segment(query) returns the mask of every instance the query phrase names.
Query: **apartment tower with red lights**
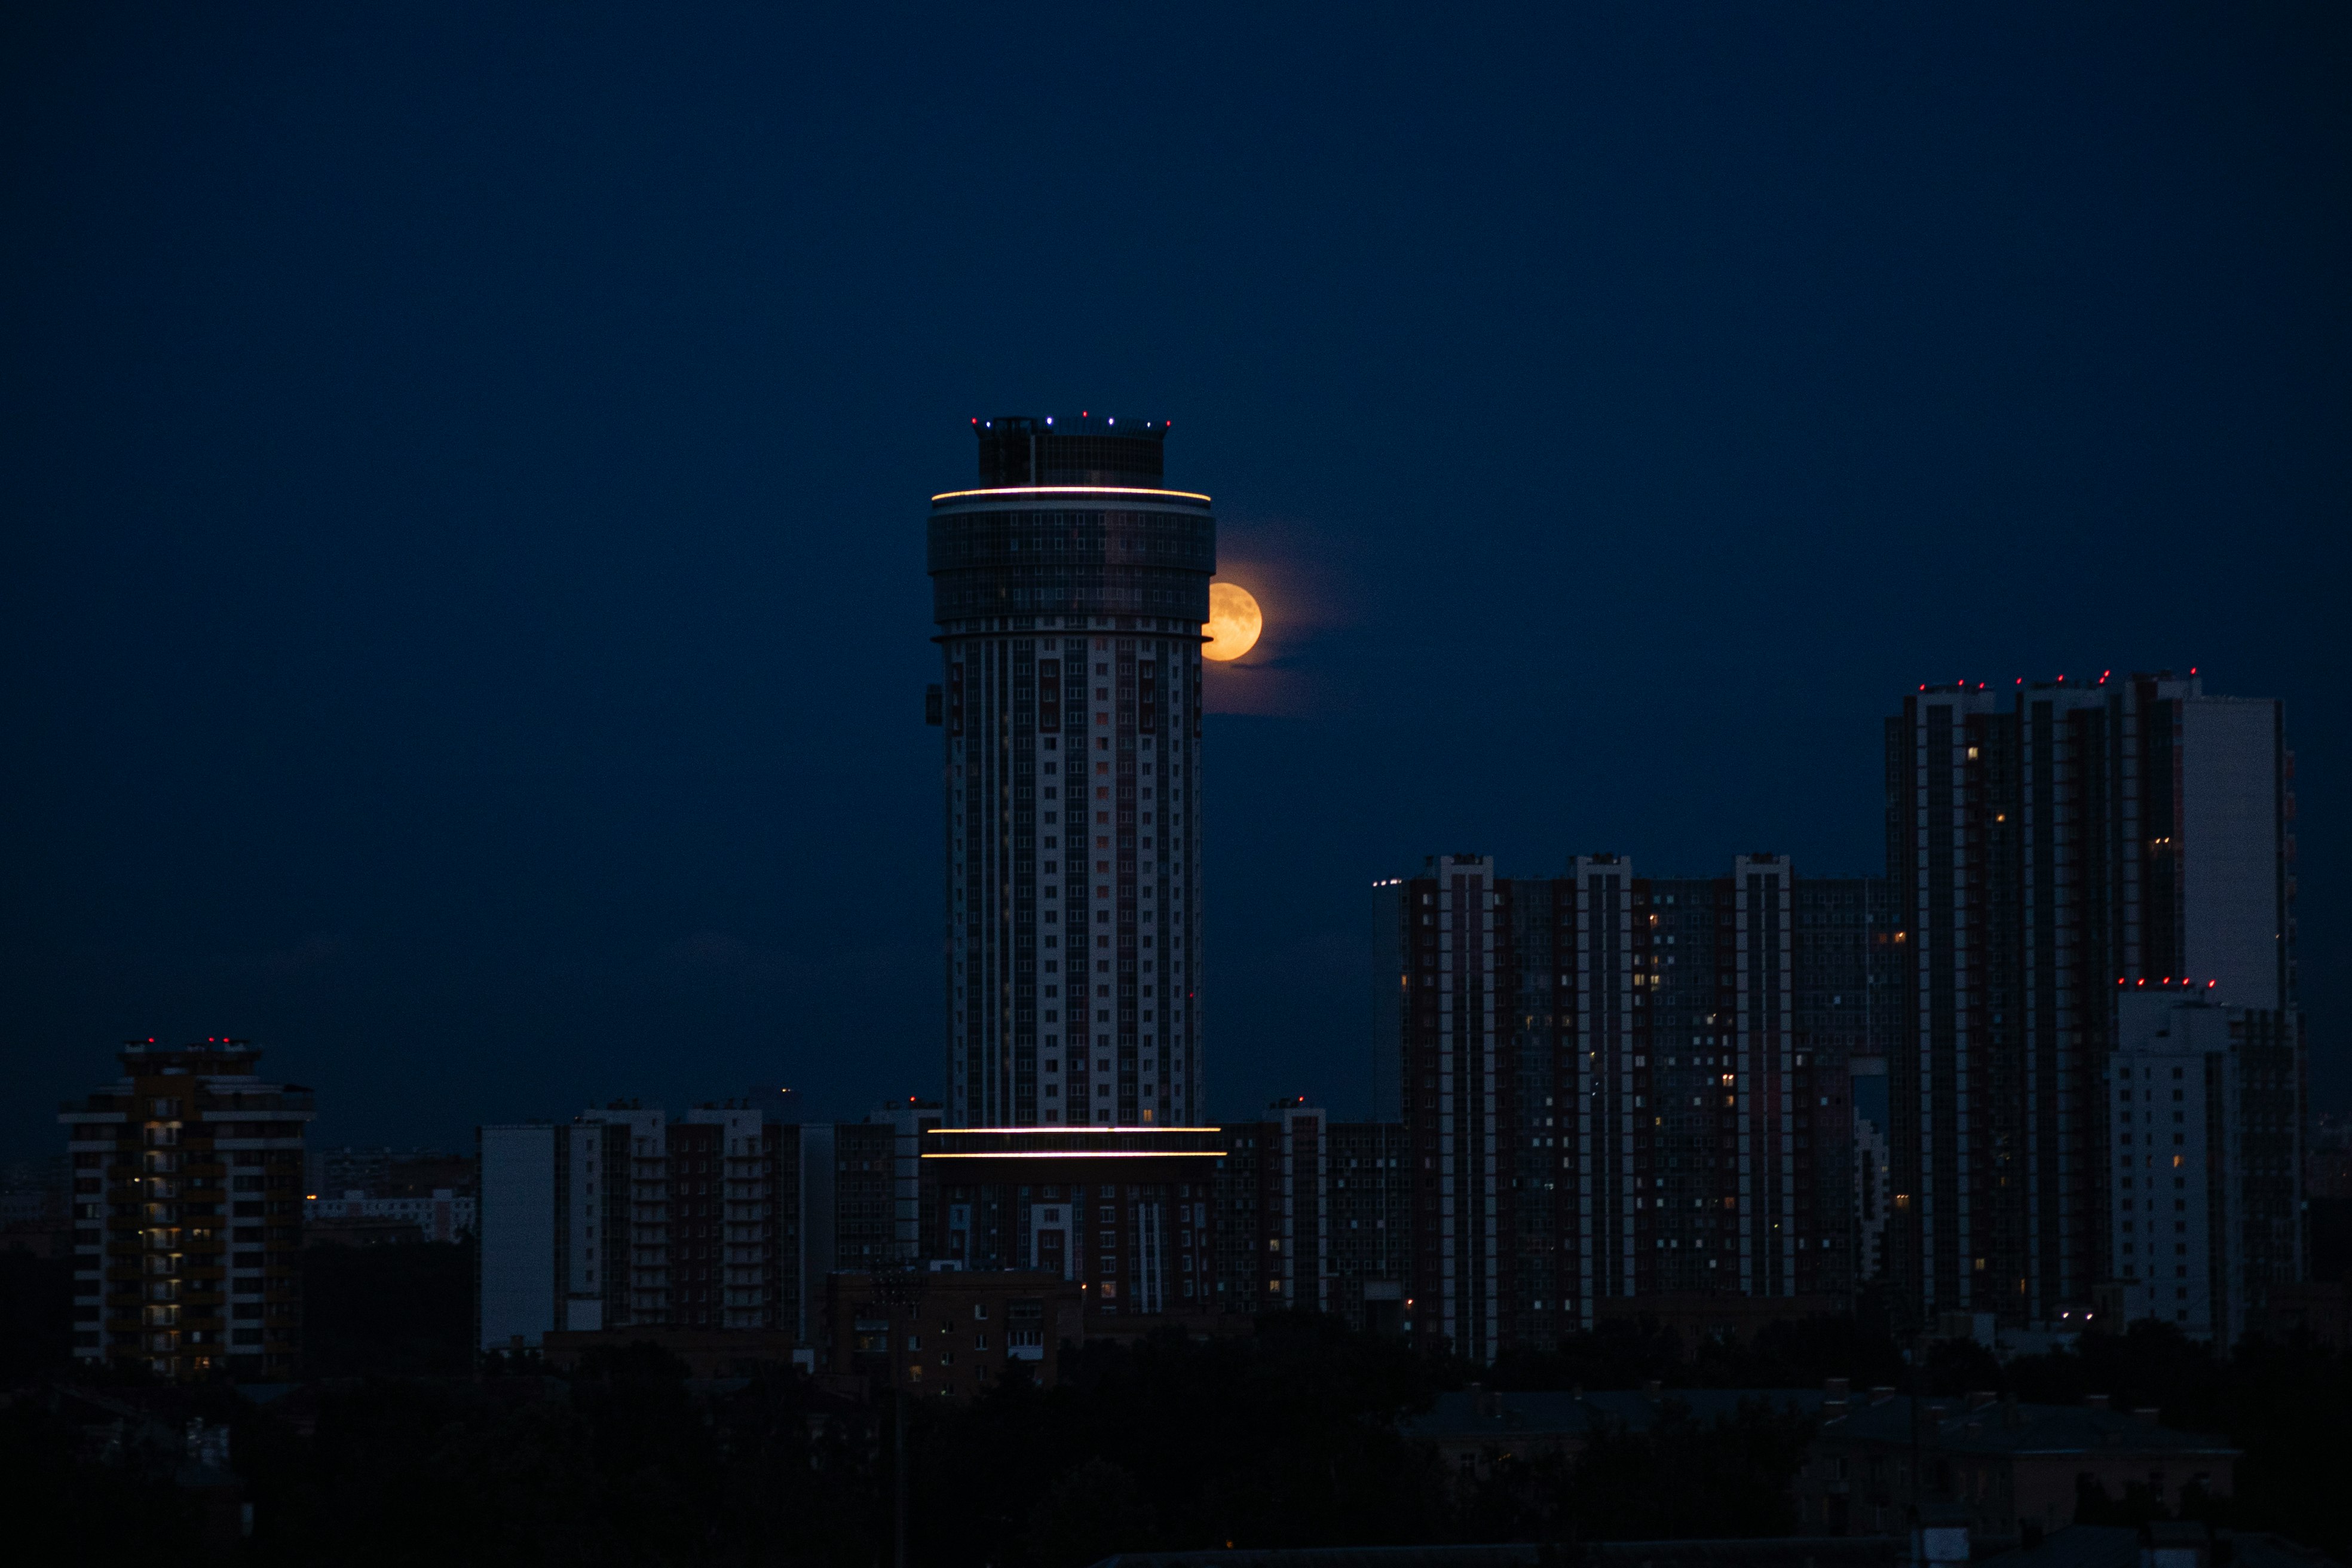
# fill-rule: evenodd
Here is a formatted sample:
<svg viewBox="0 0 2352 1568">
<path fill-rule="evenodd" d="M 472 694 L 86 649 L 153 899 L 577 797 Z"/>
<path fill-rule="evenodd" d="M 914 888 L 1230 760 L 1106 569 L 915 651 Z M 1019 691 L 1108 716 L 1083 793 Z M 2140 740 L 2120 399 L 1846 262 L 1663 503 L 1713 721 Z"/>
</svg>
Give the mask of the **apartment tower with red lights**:
<svg viewBox="0 0 2352 1568">
<path fill-rule="evenodd" d="M 1965 1310 L 2025 1325 L 2074 1322 L 2126 1273 L 2113 1245 L 2113 1078 L 2119 1038 L 2116 992 L 2194 983 L 2214 1006 L 2251 1009 L 2278 1038 L 2296 1037 L 2294 764 L 2278 701 L 2208 695 L 2196 671 L 1922 685 L 1885 723 L 1887 878 L 1895 893 L 1906 1037 L 1887 1058 L 1893 1210 L 1885 1237 L 1889 1275 L 1913 1324 Z"/>
</svg>

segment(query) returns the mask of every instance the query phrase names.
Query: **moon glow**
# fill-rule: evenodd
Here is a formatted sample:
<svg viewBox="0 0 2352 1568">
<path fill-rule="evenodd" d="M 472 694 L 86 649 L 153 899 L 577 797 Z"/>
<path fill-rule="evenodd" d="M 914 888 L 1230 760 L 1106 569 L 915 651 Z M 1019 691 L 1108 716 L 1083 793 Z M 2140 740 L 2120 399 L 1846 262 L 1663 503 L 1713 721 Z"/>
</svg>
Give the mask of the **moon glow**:
<svg viewBox="0 0 2352 1568">
<path fill-rule="evenodd" d="M 1239 658 L 1253 647 L 1262 633 L 1264 622 L 1259 604 L 1244 588 L 1229 582 L 1212 582 L 1210 593 L 1210 618 L 1204 629 L 1210 640 L 1202 646 L 1202 658 L 1214 661 L 1230 661 Z"/>
</svg>

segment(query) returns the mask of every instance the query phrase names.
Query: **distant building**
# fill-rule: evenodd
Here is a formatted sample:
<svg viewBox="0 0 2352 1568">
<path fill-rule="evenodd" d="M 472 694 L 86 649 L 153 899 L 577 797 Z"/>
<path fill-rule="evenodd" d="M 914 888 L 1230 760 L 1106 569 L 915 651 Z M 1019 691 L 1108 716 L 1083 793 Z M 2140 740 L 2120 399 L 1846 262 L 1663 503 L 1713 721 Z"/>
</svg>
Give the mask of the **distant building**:
<svg viewBox="0 0 2352 1568">
<path fill-rule="evenodd" d="M 1882 1279 L 1886 1267 L 1885 1233 L 1893 1214 L 1892 1152 L 1889 1142 L 1890 1109 L 1885 1057 L 1874 1054 L 1851 1057 L 1848 1067 L 1853 1113 L 1853 1184 L 1856 1235 L 1854 1277 L 1858 1290 Z"/>
<path fill-rule="evenodd" d="M 15 1252 L 47 1258 L 68 1255 L 72 1247 L 68 1217 L 71 1184 L 69 1156 L 57 1155 L 42 1161 L 12 1162 L 0 1175 L 0 1252 Z"/>
<path fill-rule="evenodd" d="M 1205 1318 L 1218 1313 L 1219 1166 L 1226 1155 L 1226 1135 L 1215 1128 L 1065 1127 L 1024 1129 L 939 1129 L 925 1135 L 921 1163 L 927 1221 L 923 1262 L 971 1272 L 1031 1271 L 1071 1281 L 1084 1291 L 1089 1325 L 1112 1333 L 1171 1319 Z"/>
<path fill-rule="evenodd" d="M 1250 1314 L 1276 1309 L 1331 1312 L 1356 1328 L 1394 1332 L 1403 1330 L 1412 1250 L 1409 1153 L 1403 1127 L 1396 1122 L 1331 1122 L 1323 1110 L 1297 1101 L 1276 1101 L 1265 1121 L 1222 1127 L 1225 1154 L 1217 1170 L 1213 1212 L 1217 1265 L 1213 1300 L 1221 1312 Z"/>
<path fill-rule="evenodd" d="M 1285 1310 L 1331 1312 L 1355 1326 L 1393 1332 L 1403 1329 L 1409 1247 L 1404 1132 L 1397 1124 L 1331 1122 L 1321 1109 L 1293 1100 L 1276 1103 L 1265 1121 L 1205 1128 L 938 1129 L 924 1138 L 921 1263 L 969 1272 L 1039 1271 L 1084 1286 L 1087 1332 L 1117 1338 L 1175 1320 L 1200 1332 L 1235 1332 L 1259 1313 Z"/>
<path fill-rule="evenodd" d="M 1743 1405 L 1756 1405 L 1806 1417 L 1823 1410 L 1826 1394 L 1812 1390 L 1665 1390 L 1654 1382 L 1642 1391 L 1507 1393 L 1480 1386 L 1437 1394 L 1428 1408 L 1403 1422 L 1404 1436 L 1434 1449 L 1444 1473 L 1468 1479 L 1486 1479 L 1505 1464 L 1524 1464 L 1544 1458 L 1574 1459 L 1597 1438 L 1614 1434 L 1643 1435 L 1679 1412 L 1706 1423 L 1736 1415 Z"/>
<path fill-rule="evenodd" d="M 2014 1539 L 2026 1525 L 2051 1531 L 2073 1523 L 2080 1488 L 2086 1480 L 2119 1500 L 2128 1487 L 2146 1488 L 2153 1502 L 2170 1510 L 2192 1489 L 2215 1499 L 2231 1495 L 2237 1451 L 2219 1437 L 2164 1428 L 2157 1410 L 2111 1411 L 2104 1395 L 2075 1406 L 2021 1405 L 1986 1394 L 1916 1402 L 1883 1387 L 1849 1400 L 1840 1380 L 1833 1380 L 1822 1421 L 1796 1481 L 1799 1530 L 1833 1534 L 1882 1535 L 1904 1529 L 1916 1510 L 1932 1518 L 1954 1510 L 1976 1535 Z"/>
<path fill-rule="evenodd" d="M 2305 1188 L 2308 1198 L 2335 1201 L 2352 1200 L 2352 1122 L 2342 1114 L 2323 1112 L 2313 1118 L 2305 1170 Z"/>
<path fill-rule="evenodd" d="M 1887 867 L 1898 900 L 1906 1039 L 1887 1056 L 1895 1215 L 1885 1235 L 1889 1272 L 1915 1324 L 1947 1310 L 1990 1310 L 2011 1324 L 2057 1324 L 2115 1277 L 2106 1086 L 2116 984 L 2210 983 L 2221 1005 L 2291 1011 L 2296 1004 L 2293 764 L 2278 702 L 2212 697 L 2168 671 L 2116 680 L 1922 687 L 1885 725 Z"/>
<path fill-rule="evenodd" d="M 916 1257 L 919 1225 L 919 1137 L 940 1119 L 937 1107 L 918 1102 L 876 1113 L 864 1124 L 779 1123 L 745 1102 L 701 1106 L 675 1120 L 660 1110 L 617 1102 L 562 1124 L 487 1125 L 479 1130 L 478 1344 L 481 1350 L 541 1349 L 550 1332 L 592 1333 L 634 1328 L 769 1332 L 808 1343 L 825 1275 L 835 1269 L 903 1267 Z"/>
<path fill-rule="evenodd" d="M 1043 1387 L 1057 1382 L 1064 1347 L 1085 1340 L 1085 1286 L 1057 1274 L 1030 1270 L 974 1273 L 942 1268 L 883 1274 L 840 1272 L 826 1277 L 821 1343 L 824 1371 L 865 1377 L 871 1387 L 950 1398 L 965 1397 L 1019 1375 Z"/>
<path fill-rule="evenodd" d="M 1210 497 L 1165 488 L 1162 422 L 1013 417 L 975 420 L 977 483 L 932 497 L 928 556 L 943 679 L 927 706 L 943 732 L 945 1120 L 951 1127 L 1184 1124 L 1201 1115 L 1201 653 L 1216 540 Z"/>
<path fill-rule="evenodd" d="M 368 1244 L 377 1240 L 454 1243 L 475 1230 L 477 1199 L 443 1187 L 422 1196 L 380 1197 L 352 1190 L 334 1197 L 308 1196 L 303 1204 L 308 1244 Z"/>
<path fill-rule="evenodd" d="M 73 1175 L 74 1352 L 84 1363 L 144 1365 L 162 1377 L 185 1381 L 224 1371 L 290 1375 L 299 1352 L 302 1314 L 299 1270 L 304 1130 L 316 1112 L 308 1089 L 261 1081 L 254 1070 L 260 1053 L 245 1040 L 220 1039 L 178 1047 L 130 1043 L 119 1053 L 125 1075 L 62 1111 Z"/>
<path fill-rule="evenodd" d="M 2109 1243 L 2126 1320 L 2154 1318 L 2227 1347 L 2267 1318 L 2273 1295 L 2304 1279 L 2299 1091 L 2307 1066 L 2300 1013 L 2221 1006 L 2206 999 L 2220 988 L 2134 985 L 2118 999 L 2119 1039 L 2109 1074 L 2113 1210 Z"/>
<path fill-rule="evenodd" d="M 1895 934 L 1885 886 L 1871 879 L 1801 879 L 1785 857 L 1739 856 L 1727 877 L 1646 879 L 1622 857 L 1582 856 L 1562 878 L 1506 879 L 1484 856 L 1432 857 L 1422 874 L 1379 884 L 1375 904 L 1396 921 L 1382 953 L 1383 1034 L 1393 1030 L 1412 1188 L 1413 1331 L 1479 1362 L 1595 1326 L 1611 1302 L 1696 1292 L 1781 1298 L 1794 1313 L 1822 1300 L 1847 1302 L 1854 1288 L 1857 1228 L 1850 1058 L 1875 1055 L 1895 1021 Z"/>
</svg>

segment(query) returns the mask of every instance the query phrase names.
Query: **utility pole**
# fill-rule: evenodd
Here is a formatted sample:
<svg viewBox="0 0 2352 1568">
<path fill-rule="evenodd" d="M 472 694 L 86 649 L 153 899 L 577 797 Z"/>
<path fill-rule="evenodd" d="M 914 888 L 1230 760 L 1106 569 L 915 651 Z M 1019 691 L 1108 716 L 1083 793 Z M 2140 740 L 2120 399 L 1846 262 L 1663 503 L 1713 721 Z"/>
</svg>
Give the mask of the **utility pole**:
<svg viewBox="0 0 2352 1568">
<path fill-rule="evenodd" d="M 907 1430 L 909 1408 L 906 1392 L 906 1359 L 909 1336 L 919 1331 L 919 1310 L 925 1280 L 920 1269 L 910 1268 L 875 1274 L 873 1283 L 877 1300 L 885 1307 L 892 1338 L 888 1360 L 892 1389 L 893 1449 L 893 1568 L 910 1568 L 908 1542 L 909 1490 Z"/>
</svg>

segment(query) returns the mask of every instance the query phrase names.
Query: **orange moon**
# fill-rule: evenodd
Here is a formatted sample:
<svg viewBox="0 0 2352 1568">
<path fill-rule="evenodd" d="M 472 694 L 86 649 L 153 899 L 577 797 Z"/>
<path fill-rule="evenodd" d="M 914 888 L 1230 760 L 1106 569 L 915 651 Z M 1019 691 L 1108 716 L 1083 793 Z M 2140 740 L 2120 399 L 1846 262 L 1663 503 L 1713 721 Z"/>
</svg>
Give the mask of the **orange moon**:
<svg viewBox="0 0 2352 1568">
<path fill-rule="evenodd" d="M 1236 584 L 1213 581 L 1210 596 L 1210 618 L 1204 629 L 1210 639 L 1202 647 L 1202 657 L 1214 662 L 1238 659 L 1254 647 L 1263 631 L 1264 620 L 1260 606 L 1255 597 Z"/>
</svg>

